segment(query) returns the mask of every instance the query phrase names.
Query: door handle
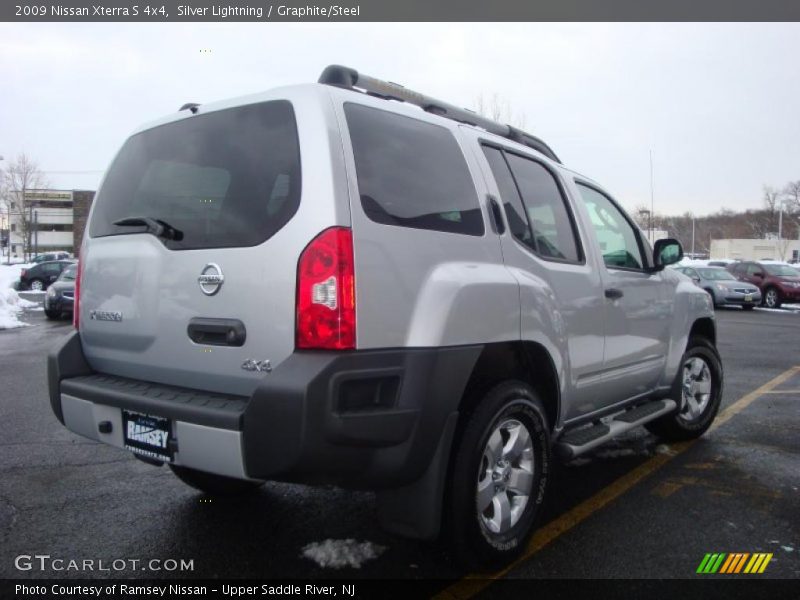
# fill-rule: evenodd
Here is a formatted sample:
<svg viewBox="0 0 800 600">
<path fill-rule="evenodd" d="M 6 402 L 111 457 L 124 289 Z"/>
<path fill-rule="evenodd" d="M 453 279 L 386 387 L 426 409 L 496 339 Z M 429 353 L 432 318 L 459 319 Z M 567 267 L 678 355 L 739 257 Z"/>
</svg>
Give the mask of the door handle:
<svg viewBox="0 0 800 600">
<path fill-rule="evenodd" d="M 624 294 L 622 290 L 614 288 L 610 288 L 605 290 L 605 297 L 612 300 L 616 300 L 622 298 Z"/>
<path fill-rule="evenodd" d="M 195 317 L 191 319 L 187 328 L 187 334 L 195 343 L 205 345 L 232 346 L 240 347 L 243 346 L 246 338 L 246 330 L 244 325 L 240 320 L 234 319 L 200 318 Z"/>
</svg>

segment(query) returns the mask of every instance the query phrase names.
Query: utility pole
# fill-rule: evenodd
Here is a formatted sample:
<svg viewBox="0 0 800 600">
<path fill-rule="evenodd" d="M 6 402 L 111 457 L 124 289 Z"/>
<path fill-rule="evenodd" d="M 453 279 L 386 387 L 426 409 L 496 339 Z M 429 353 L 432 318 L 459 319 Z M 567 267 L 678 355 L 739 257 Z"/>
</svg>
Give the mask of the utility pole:
<svg viewBox="0 0 800 600">
<path fill-rule="evenodd" d="M 32 234 L 31 227 L 33 220 L 33 208 L 32 204 L 28 206 L 29 215 L 28 216 L 28 222 L 26 230 L 27 235 L 25 237 L 24 242 L 27 247 L 26 249 L 28 254 L 26 261 L 29 262 L 33 257 L 31 256 L 32 246 Z M 24 201 L 25 195 L 25 190 L 23 187 L 22 194 L 23 201 Z"/>
<path fill-rule="evenodd" d="M 695 217 L 693 213 L 692 216 L 692 242 L 691 246 L 692 250 L 691 250 L 693 260 L 695 257 Z"/>
<path fill-rule="evenodd" d="M 654 234 L 652 228 L 652 220 L 654 213 L 654 183 L 653 166 L 652 149 L 649 150 L 650 168 L 651 208 L 650 211 L 650 229 L 649 233 L 650 243 L 653 244 L 653 240 Z"/>
<path fill-rule="evenodd" d="M 34 246 L 35 256 L 38 255 L 38 210 L 34 210 L 34 234 L 35 244 Z"/>
</svg>

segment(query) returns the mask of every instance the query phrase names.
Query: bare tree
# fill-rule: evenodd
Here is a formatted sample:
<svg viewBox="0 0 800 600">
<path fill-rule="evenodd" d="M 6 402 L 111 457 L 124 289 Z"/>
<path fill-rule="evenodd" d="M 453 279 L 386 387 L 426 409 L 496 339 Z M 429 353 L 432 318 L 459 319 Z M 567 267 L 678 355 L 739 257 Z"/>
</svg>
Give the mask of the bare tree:
<svg viewBox="0 0 800 600">
<path fill-rule="evenodd" d="M 788 182 L 782 191 L 786 202 L 785 206 L 788 211 L 794 214 L 800 212 L 800 180 Z"/>
<path fill-rule="evenodd" d="M 477 96 L 475 103 L 475 112 L 486 117 L 498 122 L 509 124 L 523 130 L 527 122 L 524 113 L 514 111 L 511 106 L 510 101 L 501 97 L 495 93 L 487 100 L 482 93 Z"/>
<path fill-rule="evenodd" d="M 770 213 L 775 214 L 780 198 L 781 192 L 772 186 L 764 185 L 763 188 L 763 202 L 764 206 Z"/>
<path fill-rule="evenodd" d="M 33 224 L 32 211 L 28 204 L 27 191 L 46 188 L 48 183 L 43 173 L 39 169 L 37 164 L 24 153 L 20 153 L 15 160 L 11 161 L 2 173 L 2 183 L 0 184 L 1 200 L 9 221 L 9 231 L 13 226 L 17 230 L 13 233 L 17 233 L 22 239 L 25 254 L 30 254 Z M 9 238 L 9 252 L 11 246 Z"/>
</svg>

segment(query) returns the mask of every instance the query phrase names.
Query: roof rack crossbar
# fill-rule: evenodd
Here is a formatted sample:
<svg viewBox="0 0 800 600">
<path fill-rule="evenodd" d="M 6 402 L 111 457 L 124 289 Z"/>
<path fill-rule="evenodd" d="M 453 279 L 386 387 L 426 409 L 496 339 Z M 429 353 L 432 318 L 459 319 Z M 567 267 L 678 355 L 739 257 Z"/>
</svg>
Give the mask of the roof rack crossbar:
<svg viewBox="0 0 800 600">
<path fill-rule="evenodd" d="M 517 128 L 491 120 L 472 111 L 449 104 L 406 88 L 398 84 L 377 79 L 360 73 L 354 69 L 338 65 L 330 65 L 324 69 L 318 81 L 319 83 L 349 89 L 360 89 L 372 96 L 405 102 L 421 107 L 425 111 L 462 123 L 479 127 L 490 133 L 503 137 L 532 148 L 556 162 L 561 163 L 554 151 L 542 140 Z"/>
</svg>

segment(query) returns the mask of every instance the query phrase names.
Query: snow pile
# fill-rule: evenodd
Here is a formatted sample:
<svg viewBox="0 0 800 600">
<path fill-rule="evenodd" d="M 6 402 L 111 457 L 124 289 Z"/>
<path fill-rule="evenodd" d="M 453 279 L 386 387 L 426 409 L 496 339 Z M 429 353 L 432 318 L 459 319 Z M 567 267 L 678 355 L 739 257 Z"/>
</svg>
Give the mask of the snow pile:
<svg viewBox="0 0 800 600">
<path fill-rule="evenodd" d="M 353 539 L 340 540 L 328 539 L 322 542 L 313 542 L 302 548 L 302 556 L 314 561 L 321 567 L 339 569 L 345 567 L 360 568 L 365 561 L 376 559 L 384 552 L 385 547 L 368 542 L 358 542 Z"/>
<path fill-rule="evenodd" d="M 27 326 L 27 324 L 19 320 L 18 316 L 22 309 L 28 307 L 37 306 L 37 303 L 30 302 L 19 298 L 17 292 L 9 287 L 0 287 L 0 330 L 5 329 L 9 329 Z"/>
</svg>

